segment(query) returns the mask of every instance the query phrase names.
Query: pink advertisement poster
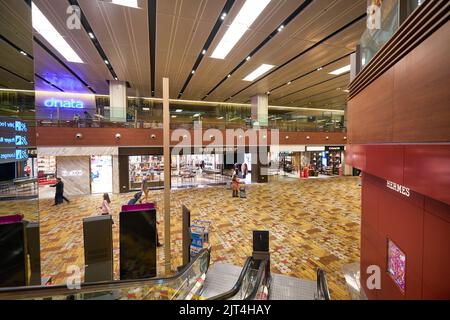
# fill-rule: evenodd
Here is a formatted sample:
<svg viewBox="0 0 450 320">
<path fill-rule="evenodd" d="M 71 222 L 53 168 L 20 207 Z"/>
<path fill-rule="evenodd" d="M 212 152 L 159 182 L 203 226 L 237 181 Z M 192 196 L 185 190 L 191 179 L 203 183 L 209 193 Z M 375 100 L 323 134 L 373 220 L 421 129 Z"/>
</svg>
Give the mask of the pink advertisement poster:
<svg viewBox="0 0 450 320">
<path fill-rule="evenodd" d="M 404 253 L 390 240 L 388 240 L 388 271 L 394 281 L 399 287 L 404 294 L 406 285 L 405 279 L 406 269 L 406 257 Z"/>
</svg>

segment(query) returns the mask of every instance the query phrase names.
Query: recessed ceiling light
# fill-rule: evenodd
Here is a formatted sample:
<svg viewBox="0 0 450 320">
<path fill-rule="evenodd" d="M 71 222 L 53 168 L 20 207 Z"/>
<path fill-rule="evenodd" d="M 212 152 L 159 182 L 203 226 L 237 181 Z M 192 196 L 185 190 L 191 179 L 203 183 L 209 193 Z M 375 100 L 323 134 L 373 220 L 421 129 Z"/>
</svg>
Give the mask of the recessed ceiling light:
<svg viewBox="0 0 450 320">
<path fill-rule="evenodd" d="M 202 53 L 204 56 L 206 54 L 206 50 L 203 50 Z"/>
<path fill-rule="evenodd" d="M 184 110 L 180 109 L 176 109 L 177 114 L 178 113 L 180 113 Z"/>
<path fill-rule="evenodd" d="M 21 54 L 25 56 L 27 56 L 27 53 L 23 52 L 25 51 L 20 51 L 20 55 Z"/>
<path fill-rule="evenodd" d="M 95 37 L 93 33 L 91 32 L 88 33 L 88 34 L 91 39 L 95 39 Z"/>
<path fill-rule="evenodd" d="M 278 32 L 280 32 L 284 29 L 284 25 L 282 25 L 278 28 Z"/>
<path fill-rule="evenodd" d="M 119 79 L 117 77 L 113 78 L 117 81 Z"/>
<path fill-rule="evenodd" d="M 195 70 L 192 70 L 191 73 L 194 74 L 195 74 Z"/>
<path fill-rule="evenodd" d="M 286 84 L 289 85 L 293 82 L 290 81 Z"/>
<path fill-rule="evenodd" d="M 222 116 L 217 118 L 219 120 L 221 120 L 225 118 Z"/>
<path fill-rule="evenodd" d="M 324 68 L 322 67 L 320 67 L 316 70 L 319 71 L 320 71 Z"/>
<path fill-rule="evenodd" d="M 271 0 L 247 0 L 244 4 L 239 12 L 236 17 L 231 24 L 221 40 L 215 49 L 211 57 L 217 59 L 224 59 L 245 33 L 265 8 Z M 222 20 L 224 17 L 222 14 Z"/>
<path fill-rule="evenodd" d="M 193 117 L 199 117 L 201 115 L 197 113 L 198 114 L 194 114 Z"/>
<path fill-rule="evenodd" d="M 329 73 L 330 74 L 334 75 L 338 75 L 343 74 L 350 71 L 352 66 L 348 65 L 347 66 L 340 68 Z"/>
<path fill-rule="evenodd" d="M 273 65 L 263 64 L 255 70 L 244 78 L 243 80 L 246 81 L 252 81 L 259 77 L 270 70 L 274 67 Z"/>
<path fill-rule="evenodd" d="M 83 63 L 82 60 L 50 22 L 44 15 L 36 5 L 32 1 L 32 24 L 34 29 L 54 48 L 64 57 L 67 61 L 75 63 Z"/>
<path fill-rule="evenodd" d="M 224 20 L 227 15 L 227 13 L 223 13 L 221 16 L 221 20 Z"/>
<path fill-rule="evenodd" d="M 112 0 L 112 3 L 115 4 L 130 7 L 135 8 L 139 8 L 138 5 L 138 1 L 136 0 Z"/>
<path fill-rule="evenodd" d="M 248 56 L 246 59 L 247 61 L 251 59 L 251 56 Z"/>
<path fill-rule="evenodd" d="M 177 118 L 177 116 L 176 115 L 172 115 L 171 118 Z"/>
<path fill-rule="evenodd" d="M 227 76 L 228 78 L 231 77 L 231 74 L 228 74 Z"/>
<path fill-rule="evenodd" d="M 104 60 L 104 63 L 107 65 L 109 65 L 109 61 L 108 60 Z"/>
</svg>

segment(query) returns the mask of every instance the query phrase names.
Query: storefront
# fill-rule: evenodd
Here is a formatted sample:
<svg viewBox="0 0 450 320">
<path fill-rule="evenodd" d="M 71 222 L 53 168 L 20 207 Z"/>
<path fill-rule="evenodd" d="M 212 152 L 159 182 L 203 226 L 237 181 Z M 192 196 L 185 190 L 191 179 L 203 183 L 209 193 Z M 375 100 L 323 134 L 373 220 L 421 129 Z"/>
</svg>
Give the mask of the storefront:
<svg viewBox="0 0 450 320">
<path fill-rule="evenodd" d="M 308 168 L 308 176 L 317 176 L 321 175 L 332 176 L 338 176 L 343 174 L 342 169 L 344 154 L 345 146 L 307 146 L 306 151 L 304 155 L 304 160 Z"/>
<path fill-rule="evenodd" d="M 237 168 L 239 177 L 244 183 L 252 183 L 252 172 L 254 165 L 252 161 L 252 155 L 248 147 L 239 155 L 236 147 L 218 147 L 211 150 L 209 148 L 197 147 L 190 147 L 187 151 L 172 152 L 171 159 L 171 188 L 200 187 L 218 185 L 224 185 L 230 181 Z M 120 192 L 122 193 L 141 190 L 143 177 L 147 177 L 147 184 L 149 189 L 160 189 L 164 187 L 164 165 L 163 148 L 157 147 L 131 147 L 129 148 L 119 148 L 120 184 Z"/>
<path fill-rule="evenodd" d="M 76 147 L 72 148 L 38 148 L 38 153 L 37 164 L 39 187 L 39 194 L 40 198 L 51 198 L 54 194 L 54 189 L 49 186 L 55 183 L 57 177 L 61 178 L 65 185 L 65 193 L 69 196 L 92 194 L 111 193 L 118 192 L 118 187 L 114 188 L 114 178 L 117 174 L 114 162 L 117 162 L 117 148 L 87 147 Z"/>
<path fill-rule="evenodd" d="M 120 191 L 121 193 L 140 190 L 142 186 L 143 177 L 147 177 L 148 185 L 149 189 L 162 188 L 164 185 L 164 166 L 163 147 L 131 147 L 129 148 L 119 148 L 119 177 Z"/>
</svg>

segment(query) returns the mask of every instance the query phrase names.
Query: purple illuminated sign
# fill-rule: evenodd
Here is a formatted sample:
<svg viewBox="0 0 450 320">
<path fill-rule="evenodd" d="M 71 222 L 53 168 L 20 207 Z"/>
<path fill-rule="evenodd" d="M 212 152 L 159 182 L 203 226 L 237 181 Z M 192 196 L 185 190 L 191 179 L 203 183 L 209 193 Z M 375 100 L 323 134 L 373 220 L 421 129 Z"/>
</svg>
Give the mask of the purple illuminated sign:
<svg viewBox="0 0 450 320">
<path fill-rule="evenodd" d="M 55 108 L 78 109 L 84 109 L 84 105 L 83 101 L 71 99 L 64 100 L 62 99 L 57 99 L 53 97 L 44 101 L 44 107 Z"/>
</svg>

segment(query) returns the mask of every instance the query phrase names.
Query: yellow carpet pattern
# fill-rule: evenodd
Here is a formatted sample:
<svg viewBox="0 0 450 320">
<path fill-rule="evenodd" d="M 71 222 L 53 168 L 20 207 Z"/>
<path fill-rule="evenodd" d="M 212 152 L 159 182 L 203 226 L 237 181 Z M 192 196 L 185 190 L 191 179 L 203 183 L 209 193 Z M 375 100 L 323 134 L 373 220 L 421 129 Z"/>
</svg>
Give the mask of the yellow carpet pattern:
<svg viewBox="0 0 450 320">
<path fill-rule="evenodd" d="M 203 219 L 212 221 L 210 237 L 212 248 L 212 263 L 220 261 L 242 266 L 247 256 L 252 254 L 252 230 L 270 230 L 271 271 L 299 278 L 315 279 L 315 271 L 318 266 L 326 271 L 332 299 L 350 299 L 341 267 L 345 264 L 359 262 L 360 242 L 360 193 L 359 178 L 350 177 L 327 179 L 274 181 L 267 184 L 247 185 L 247 199 L 231 198 L 231 191 L 223 187 L 177 190 L 172 192 L 171 213 L 171 246 L 173 271 L 181 264 L 181 204 L 191 209 L 192 219 Z M 76 265 L 82 269 L 84 262 L 82 218 L 98 214 L 98 208 L 101 204 L 101 194 L 72 198 L 70 204 L 53 207 L 51 199 L 40 200 L 41 246 L 42 272 L 44 277 L 51 276 L 54 284 L 65 283 L 67 266 Z M 118 218 L 120 207 L 131 198 L 133 194 L 111 195 L 114 219 L 116 223 L 113 229 L 114 236 L 115 278 L 118 279 L 119 269 L 119 223 Z M 148 200 L 158 202 L 159 236 L 162 242 L 164 232 L 162 215 L 162 191 L 152 191 Z M 164 248 L 158 248 L 158 274 L 163 275 L 164 269 Z"/>
</svg>

